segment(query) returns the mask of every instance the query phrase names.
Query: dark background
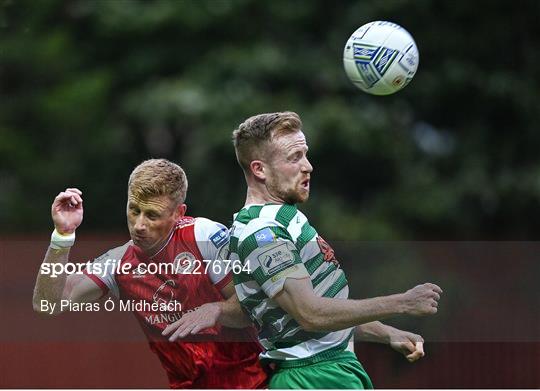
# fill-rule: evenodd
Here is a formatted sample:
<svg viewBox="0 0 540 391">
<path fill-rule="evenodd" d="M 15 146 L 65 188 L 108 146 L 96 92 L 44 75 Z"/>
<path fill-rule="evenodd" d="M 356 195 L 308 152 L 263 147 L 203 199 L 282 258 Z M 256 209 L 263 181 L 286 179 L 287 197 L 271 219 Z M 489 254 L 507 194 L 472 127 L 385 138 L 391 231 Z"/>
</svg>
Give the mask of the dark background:
<svg viewBox="0 0 540 391">
<path fill-rule="evenodd" d="M 164 157 L 182 164 L 189 178 L 188 213 L 230 223 L 232 214 L 244 204 L 245 186 L 230 140 L 231 131 L 247 117 L 262 112 L 292 110 L 301 114 L 314 168 L 311 199 L 301 207 L 321 234 L 334 246 L 349 278 L 353 298 L 369 297 L 401 291 L 424 281 L 438 282 L 445 291 L 438 316 L 424 319 L 396 319 L 389 323 L 423 333 L 428 357 L 413 365 L 383 345 L 357 344 L 357 352 L 378 388 L 540 388 L 539 245 L 535 242 L 540 233 L 540 105 L 540 3 L 536 1 L 438 1 L 416 0 L 344 1 L 119 1 L 0 0 L 0 308 L 1 314 L 0 387 L 162 387 L 168 383 L 129 314 L 70 314 L 58 319 L 42 319 L 31 311 L 32 286 L 52 227 L 49 208 L 56 193 L 74 185 L 84 191 L 85 217 L 73 255 L 75 260 L 87 260 L 126 240 L 125 211 L 127 177 L 137 163 L 151 157 Z M 357 27 L 372 20 L 388 20 L 401 24 L 414 36 L 420 52 L 420 69 L 411 84 L 394 96 L 374 97 L 355 89 L 345 76 L 341 61 L 344 42 Z"/>
</svg>

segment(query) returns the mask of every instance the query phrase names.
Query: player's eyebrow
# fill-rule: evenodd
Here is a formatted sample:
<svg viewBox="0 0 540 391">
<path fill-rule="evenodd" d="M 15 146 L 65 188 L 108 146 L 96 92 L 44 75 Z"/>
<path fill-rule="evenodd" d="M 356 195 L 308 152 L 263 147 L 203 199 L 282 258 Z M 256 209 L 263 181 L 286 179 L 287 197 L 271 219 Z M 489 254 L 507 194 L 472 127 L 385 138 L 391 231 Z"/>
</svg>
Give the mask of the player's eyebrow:
<svg viewBox="0 0 540 391">
<path fill-rule="evenodd" d="M 153 208 L 150 208 L 143 211 L 148 215 L 155 215 L 160 216 L 163 211 L 158 210 Z"/>
</svg>

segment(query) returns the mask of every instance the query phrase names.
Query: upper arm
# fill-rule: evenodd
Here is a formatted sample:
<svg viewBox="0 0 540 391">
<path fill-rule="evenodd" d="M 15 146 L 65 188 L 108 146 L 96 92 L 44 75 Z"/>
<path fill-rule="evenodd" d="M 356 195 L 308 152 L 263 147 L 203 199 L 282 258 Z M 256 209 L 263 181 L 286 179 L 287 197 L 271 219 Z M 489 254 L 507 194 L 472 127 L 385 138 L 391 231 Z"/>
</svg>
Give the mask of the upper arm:
<svg viewBox="0 0 540 391">
<path fill-rule="evenodd" d="M 273 298 L 281 308 L 291 315 L 297 322 L 305 328 L 310 324 L 314 309 L 316 309 L 316 305 L 317 297 L 314 292 L 310 278 L 300 278 L 302 279 L 288 278 L 284 281 L 283 289 L 277 294 Z"/>
<path fill-rule="evenodd" d="M 119 288 L 116 279 L 115 271 L 122 261 L 130 245 L 130 241 L 121 246 L 110 250 L 93 260 L 87 268 L 83 270 L 83 274 L 73 274 L 67 277 L 63 297 L 76 302 L 89 302 L 97 300 L 109 292 L 115 297 L 119 297 Z"/>
<path fill-rule="evenodd" d="M 66 283 L 62 297 L 62 298 L 76 302 L 84 303 L 85 302 L 91 302 L 97 300 L 103 296 L 102 288 L 95 283 L 91 278 L 84 274 L 71 274 L 66 279 Z"/>
</svg>

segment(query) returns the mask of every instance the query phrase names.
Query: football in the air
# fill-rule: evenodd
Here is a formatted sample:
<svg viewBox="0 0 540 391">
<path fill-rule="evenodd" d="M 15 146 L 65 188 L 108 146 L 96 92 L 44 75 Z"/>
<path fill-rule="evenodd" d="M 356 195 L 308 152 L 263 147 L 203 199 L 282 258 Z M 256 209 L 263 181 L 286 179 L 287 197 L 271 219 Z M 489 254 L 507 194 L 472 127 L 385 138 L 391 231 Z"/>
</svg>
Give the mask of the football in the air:
<svg viewBox="0 0 540 391">
<path fill-rule="evenodd" d="M 344 67 L 347 75 L 355 86 L 368 93 L 376 95 L 389 95 L 402 89 L 411 81 L 417 71 L 419 60 L 419 53 L 415 42 L 411 35 L 402 27 L 394 23 L 386 21 L 375 21 L 366 24 L 357 29 L 346 42 L 343 57 Z"/>
</svg>

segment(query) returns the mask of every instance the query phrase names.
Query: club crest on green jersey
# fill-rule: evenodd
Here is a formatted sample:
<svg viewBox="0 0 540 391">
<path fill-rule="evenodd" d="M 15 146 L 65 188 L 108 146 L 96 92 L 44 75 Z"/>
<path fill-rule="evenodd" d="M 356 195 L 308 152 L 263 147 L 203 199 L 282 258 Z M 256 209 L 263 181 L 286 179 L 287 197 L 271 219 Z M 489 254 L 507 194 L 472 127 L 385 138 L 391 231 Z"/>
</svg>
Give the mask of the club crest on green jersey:
<svg viewBox="0 0 540 391">
<path fill-rule="evenodd" d="M 335 253 L 331 246 L 320 236 L 318 235 L 316 239 L 320 249 L 323 256 L 324 261 L 328 262 L 332 262 L 334 265 L 339 266 L 339 263 L 335 256 Z"/>
</svg>

